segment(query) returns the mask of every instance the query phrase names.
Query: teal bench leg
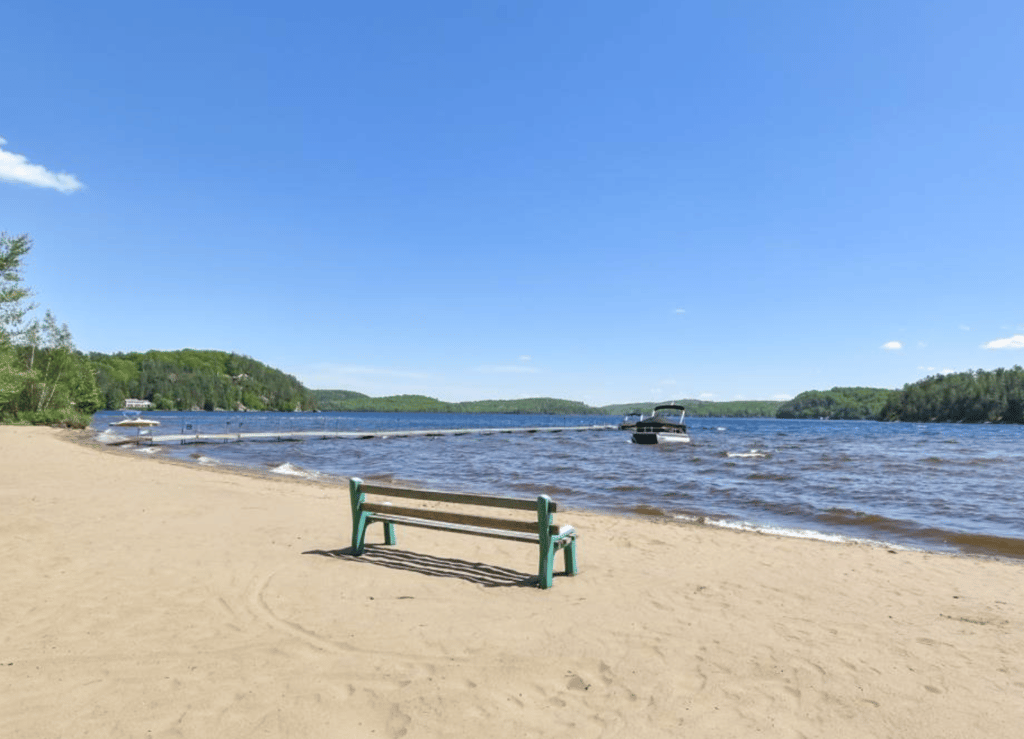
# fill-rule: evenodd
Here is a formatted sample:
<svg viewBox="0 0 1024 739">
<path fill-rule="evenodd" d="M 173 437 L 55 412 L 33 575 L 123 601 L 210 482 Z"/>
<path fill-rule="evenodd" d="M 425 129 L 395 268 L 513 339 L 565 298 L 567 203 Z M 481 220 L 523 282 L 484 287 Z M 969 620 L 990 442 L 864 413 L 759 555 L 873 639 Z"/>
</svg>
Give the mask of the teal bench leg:
<svg viewBox="0 0 1024 739">
<path fill-rule="evenodd" d="M 367 524 L 368 514 L 362 510 L 362 505 L 365 500 L 365 496 L 361 490 L 362 479 L 357 478 L 350 478 L 350 494 L 352 514 L 352 553 L 357 556 L 364 552 L 365 544 L 365 536 Z"/>
<path fill-rule="evenodd" d="M 542 541 L 541 546 L 539 568 L 539 587 L 543 589 L 552 588 L 553 580 L 554 546 L 549 541 L 546 545 Z"/>
<path fill-rule="evenodd" d="M 369 521 L 369 515 L 361 509 L 365 500 L 365 494 L 361 491 L 362 480 L 358 478 L 350 478 L 350 494 L 352 513 L 352 553 L 357 556 L 363 554 L 365 550 L 365 536 Z M 397 540 L 394 523 L 389 522 L 383 522 L 385 544 L 394 545 Z"/>
<path fill-rule="evenodd" d="M 546 495 L 540 495 L 537 499 L 537 507 L 539 538 L 539 566 L 538 583 L 540 588 L 545 589 L 552 587 L 555 546 L 550 533 L 551 519 L 550 507 L 551 503 L 550 497 Z"/>
<path fill-rule="evenodd" d="M 565 570 L 568 575 L 573 576 L 578 573 L 576 542 L 576 538 L 574 537 L 564 550 Z"/>
</svg>

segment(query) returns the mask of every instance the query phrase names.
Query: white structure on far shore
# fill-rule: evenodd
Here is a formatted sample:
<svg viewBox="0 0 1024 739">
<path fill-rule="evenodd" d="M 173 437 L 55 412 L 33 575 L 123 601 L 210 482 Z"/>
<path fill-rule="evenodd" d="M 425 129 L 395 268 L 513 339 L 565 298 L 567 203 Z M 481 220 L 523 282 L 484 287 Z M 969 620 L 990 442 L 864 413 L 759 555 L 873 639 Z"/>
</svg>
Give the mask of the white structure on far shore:
<svg viewBox="0 0 1024 739">
<path fill-rule="evenodd" d="M 125 400 L 125 409 L 134 410 L 147 410 L 152 408 L 153 406 L 152 402 L 147 400 L 129 398 Z"/>
</svg>

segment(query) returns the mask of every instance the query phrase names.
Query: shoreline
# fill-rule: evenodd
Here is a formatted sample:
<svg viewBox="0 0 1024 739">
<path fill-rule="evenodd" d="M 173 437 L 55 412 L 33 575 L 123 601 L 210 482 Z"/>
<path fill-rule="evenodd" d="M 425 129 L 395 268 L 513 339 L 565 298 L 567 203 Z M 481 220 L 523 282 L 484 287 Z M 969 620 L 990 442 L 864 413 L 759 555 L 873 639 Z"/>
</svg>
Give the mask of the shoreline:
<svg viewBox="0 0 1024 739">
<path fill-rule="evenodd" d="M 662 520 L 666 522 L 748 532 L 794 539 L 807 539 L 840 544 L 850 543 L 909 551 L 927 552 L 956 556 L 991 558 L 1013 562 L 1024 562 L 1024 535 L 1016 538 L 951 529 L 935 529 L 919 539 L 896 536 L 889 538 L 873 537 L 870 531 L 859 533 L 847 526 L 829 530 L 828 526 L 815 528 L 811 525 L 754 522 L 741 518 L 730 518 L 712 514 L 666 511 L 644 502 L 615 509 L 591 507 L 574 501 L 580 510 L 613 517 L 636 517 L 642 520 Z M 94 448 L 111 451 L 117 449 L 129 454 L 150 456 L 154 459 L 212 469 L 220 468 L 229 473 L 267 475 L 272 479 L 282 477 L 322 484 L 347 485 L 347 478 L 314 471 L 289 469 L 277 472 L 272 467 L 266 470 L 214 460 L 189 462 L 179 457 L 158 454 L 169 445 L 161 443 L 135 444 L 127 443 L 113 444 L 97 440 L 99 430 L 68 431 L 73 439 Z M 439 432 L 425 429 L 411 434 L 430 436 Z M 462 433 L 454 430 L 442 430 L 443 434 Z M 383 435 L 410 433 L 381 431 Z M 493 429 L 478 429 L 485 433 L 498 431 Z M 417 480 L 402 480 L 416 486 Z M 275 436 L 279 432 L 267 432 Z"/>
<path fill-rule="evenodd" d="M 363 559 L 345 554 L 350 526 L 347 494 L 335 485 L 255 470 L 213 467 L 110 449 L 73 433 L 30 427 L 0 427 L 2 534 L 0 538 L 0 708 L 11 736 L 112 736 L 458 736 L 481 731 L 490 736 L 751 736 L 1016 736 L 1023 721 L 1024 570 L 1018 561 L 793 538 L 574 510 L 559 515 L 581 531 L 579 576 L 558 576 L 548 592 L 528 586 L 537 564 L 533 548 L 513 543 L 400 528 L 398 547 L 373 546 Z"/>
</svg>

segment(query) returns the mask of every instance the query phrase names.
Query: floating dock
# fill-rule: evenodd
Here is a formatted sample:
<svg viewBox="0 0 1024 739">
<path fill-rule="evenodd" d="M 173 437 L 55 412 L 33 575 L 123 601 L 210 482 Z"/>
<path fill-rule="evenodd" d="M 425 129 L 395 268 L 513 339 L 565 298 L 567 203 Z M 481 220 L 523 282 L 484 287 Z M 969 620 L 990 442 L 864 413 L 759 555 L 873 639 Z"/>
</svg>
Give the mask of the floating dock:
<svg viewBox="0 0 1024 739">
<path fill-rule="evenodd" d="M 319 430 L 297 431 L 281 430 L 258 432 L 223 432 L 215 433 L 197 432 L 170 434 L 154 434 L 149 431 L 141 431 L 138 435 L 119 437 L 106 440 L 108 444 L 117 446 L 139 444 L 217 444 L 247 441 L 272 442 L 327 440 L 387 439 L 393 438 L 530 433 L 550 433 L 616 430 L 615 425 L 594 425 L 586 426 L 552 427 L 487 428 L 355 431 L 337 431 Z"/>
</svg>

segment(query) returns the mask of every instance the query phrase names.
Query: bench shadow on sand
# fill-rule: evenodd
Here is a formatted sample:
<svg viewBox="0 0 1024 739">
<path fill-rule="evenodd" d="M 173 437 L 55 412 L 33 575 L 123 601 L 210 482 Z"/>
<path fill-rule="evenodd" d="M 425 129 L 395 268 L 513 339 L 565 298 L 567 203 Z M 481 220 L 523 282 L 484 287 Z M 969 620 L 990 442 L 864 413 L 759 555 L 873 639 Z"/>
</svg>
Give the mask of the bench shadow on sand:
<svg viewBox="0 0 1024 739">
<path fill-rule="evenodd" d="M 318 555 L 358 563 L 409 571 L 430 576 L 456 578 L 487 587 L 524 587 L 537 585 L 537 576 L 495 566 L 450 558 L 442 558 L 383 546 L 367 545 L 362 556 L 353 555 L 351 547 L 337 550 L 310 550 L 302 554 Z"/>
</svg>

